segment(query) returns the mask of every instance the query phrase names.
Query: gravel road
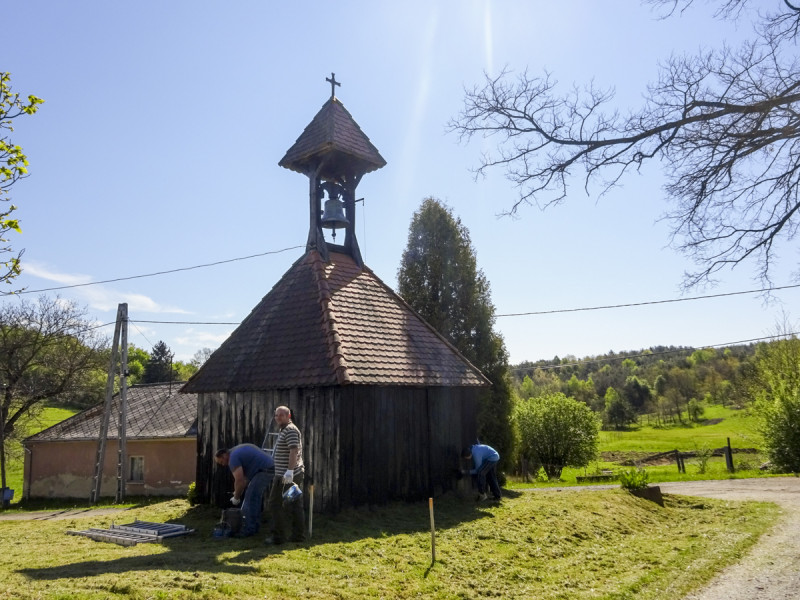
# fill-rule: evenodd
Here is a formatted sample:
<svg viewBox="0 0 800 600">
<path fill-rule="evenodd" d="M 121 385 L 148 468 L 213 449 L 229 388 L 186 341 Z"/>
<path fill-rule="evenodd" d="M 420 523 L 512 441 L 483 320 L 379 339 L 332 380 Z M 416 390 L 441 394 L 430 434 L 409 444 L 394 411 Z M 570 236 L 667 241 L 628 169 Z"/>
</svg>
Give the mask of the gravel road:
<svg viewBox="0 0 800 600">
<path fill-rule="evenodd" d="M 741 562 L 722 571 L 703 589 L 687 596 L 684 600 L 787 600 L 800 598 L 800 478 L 794 477 L 769 478 L 671 483 L 658 483 L 663 493 L 667 493 L 735 500 L 753 500 L 774 502 L 784 508 L 786 514 L 773 530 L 764 534 Z"/>
<path fill-rule="evenodd" d="M 765 533 L 740 562 L 722 571 L 704 588 L 686 596 L 683 600 L 800 600 L 800 477 L 776 477 L 767 478 L 659 483 L 662 493 L 715 498 L 727 500 L 749 500 L 775 502 L 784 509 L 785 514 L 772 530 Z M 617 488 L 618 484 L 558 488 L 539 488 L 543 491 L 579 492 L 584 490 Z"/>
</svg>

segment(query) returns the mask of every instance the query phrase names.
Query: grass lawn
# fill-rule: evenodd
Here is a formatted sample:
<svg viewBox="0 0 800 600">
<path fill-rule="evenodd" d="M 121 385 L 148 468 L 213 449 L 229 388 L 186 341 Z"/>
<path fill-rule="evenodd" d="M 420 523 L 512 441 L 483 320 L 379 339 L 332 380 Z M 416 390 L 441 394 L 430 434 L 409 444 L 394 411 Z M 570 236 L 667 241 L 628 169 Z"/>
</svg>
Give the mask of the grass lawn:
<svg viewBox="0 0 800 600">
<path fill-rule="evenodd" d="M 24 450 L 20 441 L 13 440 L 9 444 L 6 465 L 6 483 L 7 487 L 15 490 L 15 494 L 11 504 L 19 503 L 22 497 L 24 462 L 23 456 Z M 63 406 L 54 407 L 46 406 L 41 413 L 27 423 L 25 438 L 52 426 L 77 413 L 79 409 L 64 408 Z"/>
<path fill-rule="evenodd" d="M 761 436 L 757 431 L 757 418 L 747 410 L 738 410 L 713 405 L 705 408 L 704 418 L 698 423 L 673 424 L 661 427 L 655 426 L 654 421 L 645 420 L 643 424 L 626 431 L 602 431 L 600 435 L 600 452 L 645 451 L 655 453 L 673 450 L 690 451 L 705 447 L 716 448 L 726 446 L 729 437 L 733 448 L 758 448 L 762 446 Z"/>
<path fill-rule="evenodd" d="M 697 458 L 684 458 L 686 473 L 679 473 L 674 459 L 666 458 L 659 464 L 640 464 L 647 471 L 649 483 L 676 481 L 747 478 L 776 476 L 759 468 L 767 459 L 766 455 L 760 452 L 752 453 L 736 452 L 736 449 L 756 449 L 762 446 L 761 436 L 757 431 L 757 418 L 748 411 L 713 405 L 705 408 L 704 418 L 698 423 L 683 422 L 658 426 L 644 418 L 641 423 L 623 431 L 600 431 L 599 450 L 602 458 L 585 468 L 563 468 L 560 480 L 549 482 L 522 482 L 518 476 L 509 478 L 509 487 L 520 489 L 531 487 L 554 487 L 578 485 L 577 477 L 609 469 L 615 472 L 631 467 L 620 463 L 631 460 L 638 464 L 643 457 L 669 451 L 694 452 L 705 448 L 715 449 L 725 447 L 729 438 L 734 452 L 734 473 L 728 472 L 723 457 L 712 457 L 703 471 Z M 616 484 L 616 480 L 596 483 Z"/>
<path fill-rule="evenodd" d="M 171 500 L 134 508 L 114 517 L 119 524 L 138 519 L 158 522 L 175 521 L 196 529 L 197 533 L 155 544 L 124 547 L 65 534 L 67 530 L 110 526 L 111 516 L 59 521 L 4 521 L 0 527 L 0 546 L 11 551 L 0 552 L 0 598 L 90 599 L 109 598 L 155 599 L 302 598 L 430 598 L 645 599 L 676 600 L 708 580 L 719 568 L 738 559 L 780 514 L 773 504 L 728 502 L 666 495 L 665 508 L 632 496 L 620 489 L 593 492 L 510 492 L 500 505 L 477 505 L 472 501 L 449 496 L 435 501 L 437 561 L 431 565 L 431 537 L 427 502 L 394 504 L 376 509 L 350 510 L 331 518 L 315 515 L 313 540 L 306 545 L 289 544 L 276 549 L 262 545 L 262 538 L 216 540 L 210 535 L 219 512 L 206 507 L 191 507 L 183 500 Z"/>
</svg>

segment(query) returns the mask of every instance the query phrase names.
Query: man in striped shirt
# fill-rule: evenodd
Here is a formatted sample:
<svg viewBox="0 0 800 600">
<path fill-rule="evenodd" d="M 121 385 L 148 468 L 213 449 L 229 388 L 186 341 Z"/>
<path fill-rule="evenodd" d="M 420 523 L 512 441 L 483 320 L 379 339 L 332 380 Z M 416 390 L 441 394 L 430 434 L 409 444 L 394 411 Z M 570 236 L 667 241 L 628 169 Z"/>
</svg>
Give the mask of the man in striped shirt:
<svg viewBox="0 0 800 600">
<path fill-rule="evenodd" d="M 274 418 L 280 430 L 273 451 L 275 474 L 269 497 L 269 505 L 272 516 L 272 535 L 265 540 L 267 544 L 282 544 L 286 539 L 285 534 L 290 523 L 291 527 L 290 541 L 301 542 L 305 540 L 305 525 L 303 497 L 296 499 L 284 506 L 282 495 L 285 490 L 294 483 L 302 488 L 304 476 L 304 469 L 302 453 L 302 436 L 300 431 L 292 421 L 289 407 L 280 406 L 275 410 Z"/>
</svg>

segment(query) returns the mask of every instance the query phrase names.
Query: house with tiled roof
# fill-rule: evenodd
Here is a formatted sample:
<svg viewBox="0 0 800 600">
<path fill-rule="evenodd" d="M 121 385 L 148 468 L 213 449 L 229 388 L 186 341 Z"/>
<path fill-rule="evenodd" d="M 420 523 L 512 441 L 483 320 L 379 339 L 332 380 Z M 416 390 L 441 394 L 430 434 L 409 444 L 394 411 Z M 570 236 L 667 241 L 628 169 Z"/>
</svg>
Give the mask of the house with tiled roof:
<svg viewBox="0 0 800 600">
<path fill-rule="evenodd" d="M 217 449 L 245 442 L 268 445 L 274 408 L 287 404 L 303 434 L 306 502 L 313 490 L 314 510 L 336 510 L 348 506 L 425 498 L 456 487 L 460 449 L 475 438 L 478 395 L 491 382 L 363 263 L 355 234 L 356 209 L 355 190 L 363 175 L 387 164 L 338 99 L 333 94 L 278 164 L 309 177 L 309 235 L 305 252 L 182 389 L 198 395 L 198 457 L 197 490 L 202 498 L 222 505 L 229 496 L 229 479 L 212 459 Z M 343 231 L 343 242 L 327 241 L 323 229 Z"/>
<path fill-rule="evenodd" d="M 127 389 L 126 470 L 126 494 L 134 496 L 178 496 L 186 494 L 195 477 L 197 457 L 197 395 L 178 393 L 182 382 L 150 385 L 136 385 Z M 25 498 L 67 497 L 89 499 L 104 409 L 103 403 L 77 414 L 24 440 L 25 447 L 23 494 Z M 112 400 L 102 479 L 101 496 L 114 496 L 117 488 L 117 470 L 119 415 L 119 393 Z"/>
</svg>

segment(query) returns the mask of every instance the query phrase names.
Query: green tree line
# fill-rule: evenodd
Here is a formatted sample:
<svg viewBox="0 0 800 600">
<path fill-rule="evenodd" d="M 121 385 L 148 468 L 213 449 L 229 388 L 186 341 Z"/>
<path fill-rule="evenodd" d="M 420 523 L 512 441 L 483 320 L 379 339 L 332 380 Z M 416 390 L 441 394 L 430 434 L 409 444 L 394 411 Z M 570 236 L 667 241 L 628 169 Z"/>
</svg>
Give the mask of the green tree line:
<svg viewBox="0 0 800 600">
<path fill-rule="evenodd" d="M 644 418 L 654 425 L 697 421 L 702 418 L 704 404 L 743 406 L 753 396 L 749 393 L 748 382 L 753 377 L 757 344 L 721 348 L 655 347 L 634 352 L 611 353 L 580 359 L 570 356 L 534 362 L 524 362 L 510 368 L 516 395 L 523 399 L 560 392 L 585 404 L 601 417 L 605 428 L 624 428 Z"/>
</svg>

